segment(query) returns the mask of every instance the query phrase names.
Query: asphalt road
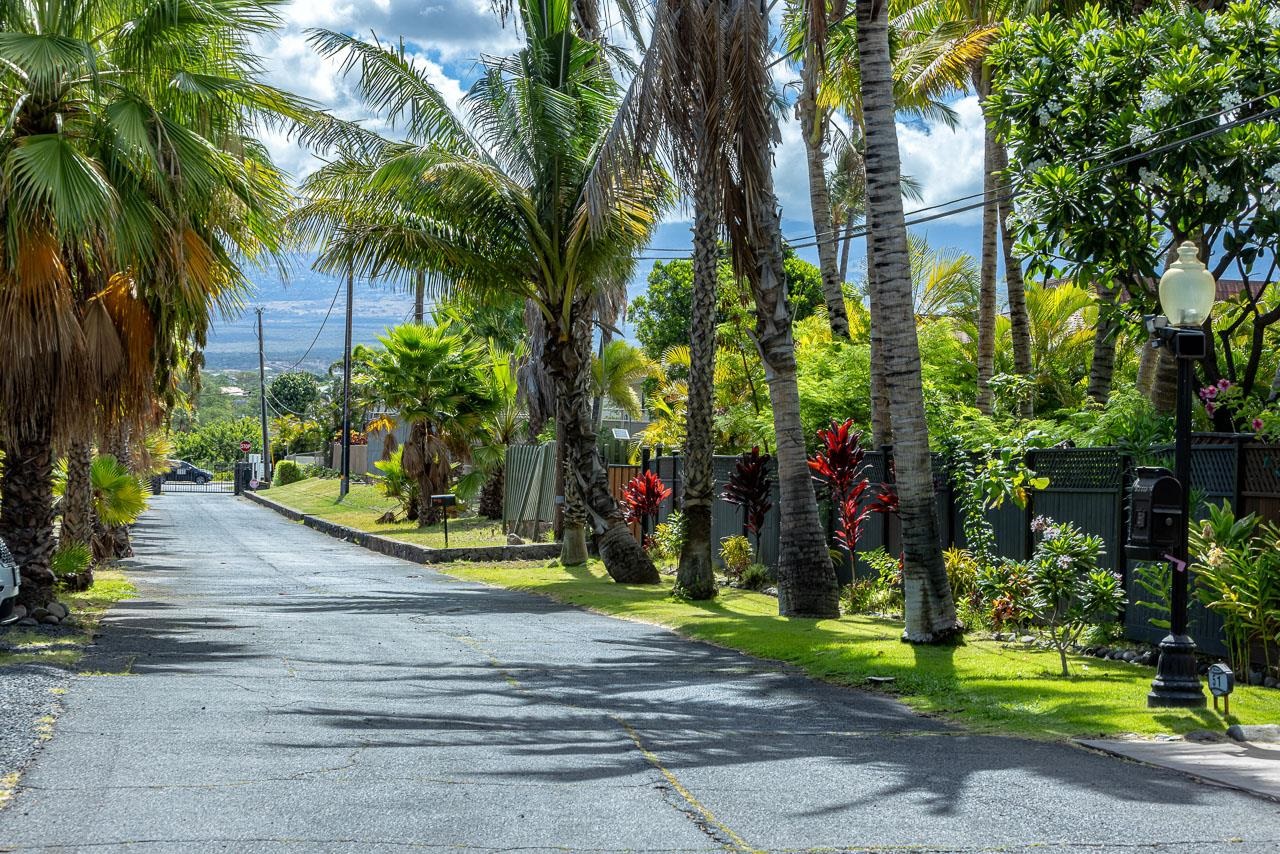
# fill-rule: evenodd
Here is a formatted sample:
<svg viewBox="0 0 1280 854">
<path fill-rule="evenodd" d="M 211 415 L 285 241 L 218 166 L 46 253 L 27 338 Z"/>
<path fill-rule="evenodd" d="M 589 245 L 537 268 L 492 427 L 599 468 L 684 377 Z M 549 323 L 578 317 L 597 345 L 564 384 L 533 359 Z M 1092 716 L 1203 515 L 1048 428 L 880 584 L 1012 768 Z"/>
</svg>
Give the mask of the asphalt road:
<svg viewBox="0 0 1280 854">
<path fill-rule="evenodd" d="M 41 751 L 0 820 L 0 850 L 172 852 L 398 852 L 410 850 L 641 851 L 796 850 L 1276 851 L 1280 846 L 1280 806 L 1069 746 L 963 734 L 874 695 L 822 685 L 738 654 L 680 639 L 664 630 L 566 608 L 544 599 L 465 583 L 328 538 L 231 496 L 187 494 L 161 496 L 138 530 L 132 570 L 140 597 L 114 610 L 86 667 L 100 673 L 72 679 L 54 738 Z"/>
</svg>

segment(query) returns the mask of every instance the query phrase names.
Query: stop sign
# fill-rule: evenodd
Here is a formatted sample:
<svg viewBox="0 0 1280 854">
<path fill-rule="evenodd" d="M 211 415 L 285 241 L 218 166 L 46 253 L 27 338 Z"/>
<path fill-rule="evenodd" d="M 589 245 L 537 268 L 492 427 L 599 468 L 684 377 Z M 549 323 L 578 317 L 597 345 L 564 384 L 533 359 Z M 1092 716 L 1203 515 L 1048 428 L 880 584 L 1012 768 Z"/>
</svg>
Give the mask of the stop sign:
<svg viewBox="0 0 1280 854">
<path fill-rule="evenodd" d="M 239 446 L 241 451 L 247 454 L 251 449 L 251 443 L 247 440 L 242 440 Z"/>
</svg>

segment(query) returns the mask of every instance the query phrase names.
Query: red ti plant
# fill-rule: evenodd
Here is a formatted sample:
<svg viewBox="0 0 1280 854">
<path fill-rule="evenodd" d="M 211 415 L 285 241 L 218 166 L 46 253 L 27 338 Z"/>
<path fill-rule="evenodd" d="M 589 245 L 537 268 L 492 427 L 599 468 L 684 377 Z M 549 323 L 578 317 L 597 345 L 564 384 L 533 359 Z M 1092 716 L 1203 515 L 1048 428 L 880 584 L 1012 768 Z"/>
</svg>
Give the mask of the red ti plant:
<svg viewBox="0 0 1280 854">
<path fill-rule="evenodd" d="M 626 507 L 626 518 L 628 522 L 643 522 L 649 519 L 656 519 L 662 502 L 672 495 L 672 490 L 666 487 L 660 477 L 654 471 L 650 470 L 632 478 L 624 487 L 623 500 Z"/>
<path fill-rule="evenodd" d="M 770 498 L 772 483 L 768 467 L 772 457 L 768 454 L 762 454 L 757 445 L 748 453 L 741 454 L 721 496 L 726 502 L 740 506 L 744 513 L 744 530 L 755 537 L 756 545 L 756 556 L 760 555 L 760 538 L 766 515 L 772 506 Z"/>
<path fill-rule="evenodd" d="M 896 512 L 897 498 L 890 489 L 871 498 L 866 492 L 872 487 L 866 472 L 869 467 L 865 460 L 866 451 L 861 445 L 861 432 L 853 429 L 853 422 L 851 418 L 841 425 L 833 421 L 830 428 L 818 431 L 819 446 L 809 465 L 816 481 L 827 486 L 840 523 L 835 539 L 852 555 L 856 552 L 856 547 L 866 521 L 873 512 Z"/>
</svg>

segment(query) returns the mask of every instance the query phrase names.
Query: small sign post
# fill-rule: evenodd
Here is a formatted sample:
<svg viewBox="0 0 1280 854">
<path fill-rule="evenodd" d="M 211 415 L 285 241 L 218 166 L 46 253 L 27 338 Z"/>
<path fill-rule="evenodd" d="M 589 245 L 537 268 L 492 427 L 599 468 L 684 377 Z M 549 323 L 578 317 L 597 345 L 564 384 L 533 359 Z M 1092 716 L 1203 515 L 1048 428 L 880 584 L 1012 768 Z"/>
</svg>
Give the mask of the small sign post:
<svg viewBox="0 0 1280 854">
<path fill-rule="evenodd" d="M 1219 697 L 1223 698 L 1223 714 L 1229 716 L 1229 697 L 1234 688 L 1234 674 L 1231 668 L 1225 663 L 1215 663 L 1208 669 L 1208 681 L 1210 691 L 1213 697 L 1215 711 L 1217 711 Z"/>
</svg>

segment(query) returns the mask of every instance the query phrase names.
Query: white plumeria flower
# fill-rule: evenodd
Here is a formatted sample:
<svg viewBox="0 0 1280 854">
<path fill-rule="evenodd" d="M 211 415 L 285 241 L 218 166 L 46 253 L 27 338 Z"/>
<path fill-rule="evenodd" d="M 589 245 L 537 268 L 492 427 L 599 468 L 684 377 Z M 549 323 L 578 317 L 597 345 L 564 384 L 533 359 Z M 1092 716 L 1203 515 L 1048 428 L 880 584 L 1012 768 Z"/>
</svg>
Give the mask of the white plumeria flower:
<svg viewBox="0 0 1280 854">
<path fill-rule="evenodd" d="M 1231 192 L 1229 188 L 1212 181 L 1207 184 L 1206 191 L 1206 197 L 1209 202 L 1225 202 L 1230 198 Z"/>
<path fill-rule="evenodd" d="M 1270 182 L 1280 184 L 1280 161 L 1267 169 L 1264 174 L 1265 176 Z"/>
</svg>

